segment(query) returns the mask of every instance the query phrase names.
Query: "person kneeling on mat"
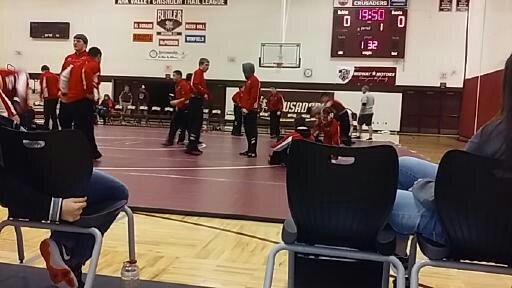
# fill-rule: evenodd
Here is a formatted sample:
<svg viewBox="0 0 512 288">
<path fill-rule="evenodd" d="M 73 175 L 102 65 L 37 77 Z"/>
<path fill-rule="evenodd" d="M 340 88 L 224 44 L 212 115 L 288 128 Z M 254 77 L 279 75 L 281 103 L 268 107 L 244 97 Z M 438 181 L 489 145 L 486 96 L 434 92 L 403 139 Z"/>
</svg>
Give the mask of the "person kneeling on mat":
<svg viewBox="0 0 512 288">
<path fill-rule="evenodd" d="M 240 106 L 242 110 L 243 118 L 243 123 L 248 145 L 247 151 L 241 152 L 240 155 L 250 158 L 257 158 L 257 149 L 258 129 L 257 124 L 260 93 L 260 81 L 255 75 L 255 68 L 253 63 L 245 63 L 241 66 L 246 80 L 244 87 L 244 92 L 240 100 Z"/>
<path fill-rule="evenodd" d="M 340 146 L 339 130 L 340 130 L 338 123 L 334 118 L 333 114 L 333 110 L 331 108 L 325 107 L 322 111 L 320 120 L 317 124 L 314 129 L 314 134 L 318 138 L 321 133 L 323 136 L 322 143 L 328 145 Z"/>
<path fill-rule="evenodd" d="M 286 165 L 287 160 L 289 152 L 289 148 L 293 140 L 304 140 L 315 141 L 310 129 L 306 123 L 306 119 L 299 115 L 294 121 L 294 126 L 295 130 L 289 133 L 284 137 L 276 142 L 271 146 L 272 150 L 268 161 L 270 165 Z"/>
</svg>

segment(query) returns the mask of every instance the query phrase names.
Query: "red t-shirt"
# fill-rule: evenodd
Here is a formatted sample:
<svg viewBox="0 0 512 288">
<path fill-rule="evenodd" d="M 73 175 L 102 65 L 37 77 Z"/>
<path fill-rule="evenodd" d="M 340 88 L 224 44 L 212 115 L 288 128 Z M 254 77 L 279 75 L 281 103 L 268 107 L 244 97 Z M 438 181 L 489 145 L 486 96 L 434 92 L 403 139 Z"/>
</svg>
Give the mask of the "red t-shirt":
<svg viewBox="0 0 512 288">
<path fill-rule="evenodd" d="M 334 111 L 337 115 L 337 113 L 341 113 L 345 111 L 346 109 L 346 107 L 339 101 L 334 99 L 327 102 L 327 107 L 331 107 Z"/>
<path fill-rule="evenodd" d="M 258 78 L 254 75 L 252 75 L 246 82 L 245 86 L 244 91 L 241 98 L 240 103 L 241 108 L 243 108 L 249 111 L 253 110 L 257 110 L 259 106 L 260 86 L 260 82 Z"/>
<path fill-rule="evenodd" d="M 59 97 L 59 77 L 53 73 L 49 71 L 46 71 L 41 74 L 39 79 L 40 81 L 40 96 L 45 100 L 55 99 Z"/>
</svg>

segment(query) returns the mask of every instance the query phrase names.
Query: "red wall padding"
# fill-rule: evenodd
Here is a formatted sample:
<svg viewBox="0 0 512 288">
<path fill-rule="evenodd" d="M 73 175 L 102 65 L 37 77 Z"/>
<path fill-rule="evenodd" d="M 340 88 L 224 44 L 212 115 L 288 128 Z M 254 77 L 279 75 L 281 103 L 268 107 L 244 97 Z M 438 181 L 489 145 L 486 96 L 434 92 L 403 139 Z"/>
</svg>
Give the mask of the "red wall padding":
<svg viewBox="0 0 512 288">
<path fill-rule="evenodd" d="M 465 138 L 471 138 L 475 132 L 474 129 L 475 117 L 477 120 L 477 129 L 478 129 L 495 116 L 499 109 L 501 102 L 501 86 L 503 74 L 503 70 L 496 71 L 486 74 L 465 80 L 464 85 L 464 90 L 462 99 L 459 126 L 459 135 Z M 480 89 L 478 92 L 478 82 L 480 78 Z M 478 100 L 478 113 L 476 113 L 477 105 Z"/>
</svg>

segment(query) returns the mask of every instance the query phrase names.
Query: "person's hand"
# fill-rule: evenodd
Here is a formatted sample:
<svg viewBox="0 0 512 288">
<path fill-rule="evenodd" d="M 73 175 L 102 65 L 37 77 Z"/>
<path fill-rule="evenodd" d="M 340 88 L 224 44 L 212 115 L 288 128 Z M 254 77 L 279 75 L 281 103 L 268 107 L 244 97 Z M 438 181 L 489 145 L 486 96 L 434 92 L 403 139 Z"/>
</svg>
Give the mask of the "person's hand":
<svg viewBox="0 0 512 288">
<path fill-rule="evenodd" d="M 243 115 L 248 114 L 248 110 L 244 108 L 242 108 L 242 114 L 245 114 Z"/>
<path fill-rule="evenodd" d="M 83 210 L 86 206 L 86 202 L 87 198 L 86 197 L 84 198 L 73 198 L 63 199 L 62 204 L 62 206 L 61 219 L 66 221 L 69 222 L 74 222 L 80 219 L 81 214 Z"/>
<path fill-rule="evenodd" d="M 278 111 L 277 114 L 279 117 L 281 115 L 281 111 Z"/>
<path fill-rule="evenodd" d="M 210 95 L 206 94 L 204 96 L 205 101 L 208 101 L 209 100 L 209 96 Z"/>
<path fill-rule="evenodd" d="M 15 122 L 15 124 L 20 124 L 20 119 L 18 115 L 15 115 L 9 118 Z"/>
</svg>

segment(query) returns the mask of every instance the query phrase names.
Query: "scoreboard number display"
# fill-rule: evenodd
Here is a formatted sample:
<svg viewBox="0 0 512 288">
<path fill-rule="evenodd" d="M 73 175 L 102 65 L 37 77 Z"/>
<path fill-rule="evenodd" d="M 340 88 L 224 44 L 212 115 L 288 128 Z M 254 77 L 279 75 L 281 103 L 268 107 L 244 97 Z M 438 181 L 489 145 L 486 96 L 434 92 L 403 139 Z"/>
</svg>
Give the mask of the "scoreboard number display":
<svg viewBox="0 0 512 288">
<path fill-rule="evenodd" d="M 379 58 L 404 58 L 405 54 L 405 49 L 407 18 L 407 8 L 379 7 L 347 7 L 345 8 L 334 8 L 333 21 L 332 40 L 331 57 L 356 57 Z"/>
</svg>

